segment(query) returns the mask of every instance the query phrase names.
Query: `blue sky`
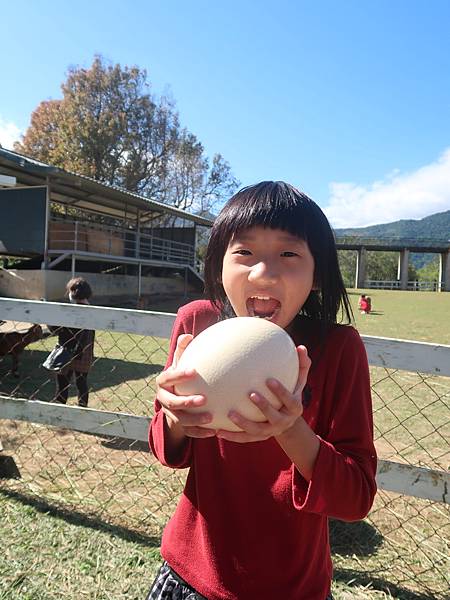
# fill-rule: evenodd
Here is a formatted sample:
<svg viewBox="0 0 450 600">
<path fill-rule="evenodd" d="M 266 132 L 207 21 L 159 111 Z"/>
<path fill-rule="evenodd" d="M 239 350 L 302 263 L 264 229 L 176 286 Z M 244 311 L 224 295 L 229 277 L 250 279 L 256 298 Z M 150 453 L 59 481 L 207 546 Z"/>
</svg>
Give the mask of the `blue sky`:
<svg viewBox="0 0 450 600">
<path fill-rule="evenodd" d="M 146 68 L 155 94 L 171 91 L 183 125 L 198 136 L 210 157 L 218 151 L 230 162 L 235 175 L 244 186 L 265 179 L 283 179 L 297 186 L 318 202 L 336 227 L 366 225 L 422 216 L 450 209 L 450 2 L 446 0 L 386 0 L 230 1 L 134 0 L 130 1 L 80 0 L 76 3 L 24 0 L 20 3 L 2 3 L 0 28 L 2 44 L 0 59 L 0 143 L 7 147 L 27 128 L 32 110 L 44 99 L 61 97 L 60 88 L 70 65 L 89 66 L 96 52 L 115 63 Z"/>
</svg>

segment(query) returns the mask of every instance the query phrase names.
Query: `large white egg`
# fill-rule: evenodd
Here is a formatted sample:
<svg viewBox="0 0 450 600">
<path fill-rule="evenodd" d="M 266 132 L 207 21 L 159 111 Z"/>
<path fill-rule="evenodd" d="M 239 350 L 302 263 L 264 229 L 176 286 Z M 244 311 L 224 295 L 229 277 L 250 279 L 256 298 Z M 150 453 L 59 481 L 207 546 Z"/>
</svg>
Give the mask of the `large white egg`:
<svg viewBox="0 0 450 600">
<path fill-rule="evenodd" d="M 257 391 L 267 398 L 277 409 L 281 403 L 265 384 L 267 378 L 277 378 L 290 392 L 294 391 L 299 373 L 299 363 L 296 348 L 290 336 L 280 327 L 269 321 L 254 317 L 235 317 L 214 324 L 196 336 L 188 346 L 180 358 L 179 368 L 195 368 L 197 375 L 192 379 L 178 384 L 175 389 L 178 395 L 204 394 L 208 403 L 200 407 L 189 408 L 193 412 L 211 412 L 214 420 L 203 427 L 236 431 L 240 430 L 227 416 L 230 410 L 234 409 L 250 420 L 260 422 L 266 420 L 264 415 L 249 399 L 249 392 Z"/>
</svg>

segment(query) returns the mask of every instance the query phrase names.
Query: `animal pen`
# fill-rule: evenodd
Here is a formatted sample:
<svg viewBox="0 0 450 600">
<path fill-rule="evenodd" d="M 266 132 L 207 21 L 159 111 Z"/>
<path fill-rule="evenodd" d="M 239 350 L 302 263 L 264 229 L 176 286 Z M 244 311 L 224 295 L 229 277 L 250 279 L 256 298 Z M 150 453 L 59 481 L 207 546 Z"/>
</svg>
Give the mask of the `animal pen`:
<svg viewBox="0 0 450 600">
<path fill-rule="evenodd" d="M 0 299 L 0 315 L 10 321 L 71 326 L 96 330 L 95 363 L 89 376 L 90 392 L 89 409 L 69 405 L 50 404 L 55 388 L 55 381 L 40 365 L 54 345 L 54 337 L 45 337 L 29 346 L 20 356 L 19 377 L 12 377 L 8 355 L 0 363 L 0 438 L 2 442 L 0 491 L 25 500 L 36 498 L 48 505 L 79 513 L 138 532 L 144 537 L 159 535 L 176 504 L 184 482 L 185 472 L 163 468 L 148 451 L 147 432 L 152 412 L 156 376 L 165 363 L 174 314 L 31 301 Z M 376 443 L 379 459 L 377 478 L 379 489 L 370 517 L 359 523 L 330 522 L 330 533 L 336 577 L 389 590 L 394 596 L 403 591 L 413 598 L 448 599 L 449 551 L 449 446 L 450 346 L 363 336 L 371 368 Z"/>
</svg>

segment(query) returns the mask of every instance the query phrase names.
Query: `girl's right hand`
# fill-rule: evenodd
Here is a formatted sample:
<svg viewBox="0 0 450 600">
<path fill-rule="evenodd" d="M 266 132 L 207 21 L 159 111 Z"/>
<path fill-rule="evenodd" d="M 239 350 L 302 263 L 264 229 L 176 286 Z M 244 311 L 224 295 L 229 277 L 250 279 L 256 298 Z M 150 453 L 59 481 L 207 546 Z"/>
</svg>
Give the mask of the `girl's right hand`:
<svg viewBox="0 0 450 600">
<path fill-rule="evenodd" d="M 195 369 L 178 369 L 177 367 L 180 357 L 193 338 L 191 334 L 183 334 L 178 337 L 177 344 L 172 364 L 169 368 L 159 374 L 156 379 L 157 389 L 157 399 L 161 405 L 170 430 L 173 428 L 181 428 L 185 436 L 200 438 L 212 437 L 216 434 L 215 430 L 199 426 L 202 424 L 206 424 L 212 420 L 212 416 L 209 412 L 192 413 L 185 410 L 185 408 L 203 406 L 206 402 L 206 398 L 201 395 L 181 396 L 177 395 L 174 388 L 176 384 L 191 378 L 195 377 L 196 373 Z"/>
</svg>

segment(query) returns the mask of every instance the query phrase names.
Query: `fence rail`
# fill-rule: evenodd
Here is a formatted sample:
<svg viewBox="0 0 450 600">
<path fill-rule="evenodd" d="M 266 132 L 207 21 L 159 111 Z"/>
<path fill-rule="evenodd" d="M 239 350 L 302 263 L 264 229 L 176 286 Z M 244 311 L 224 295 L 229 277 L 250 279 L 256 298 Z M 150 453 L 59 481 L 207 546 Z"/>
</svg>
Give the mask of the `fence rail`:
<svg viewBox="0 0 450 600">
<path fill-rule="evenodd" d="M 45 323 L 96 330 L 96 362 L 89 378 L 92 389 L 88 408 L 51 403 L 55 382 L 48 380 L 39 365 L 55 342 L 50 337 L 30 346 L 21 354 L 21 376 L 15 381 L 0 358 L 0 437 L 7 453 L 14 456 L 22 475 L 22 480 L 0 480 L 0 487 L 19 489 L 71 505 L 75 485 L 78 510 L 81 497 L 87 497 L 87 510 L 92 511 L 93 497 L 99 498 L 97 512 L 107 518 L 125 522 L 131 527 L 159 531 L 173 510 L 184 481 L 183 473 L 162 468 L 148 453 L 142 461 L 142 450 L 148 450 L 146 442 L 156 375 L 163 367 L 167 351 L 167 342 L 174 320 L 173 314 L 0 298 L 0 319 L 20 323 Z M 432 594 L 430 598 L 444 598 L 448 587 L 448 575 L 444 562 L 433 555 L 446 555 L 450 480 L 446 467 L 449 461 L 448 402 L 450 395 L 450 346 L 403 340 L 363 336 L 371 368 L 376 442 L 380 458 L 377 475 L 379 494 L 367 523 L 383 536 L 383 550 L 376 553 L 378 562 L 355 560 L 355 570 L 383 574 L 391 581 Z M 343 544 L 353 545 L 356 540 L 340 536 Z M 119 486 L 125 479 L 127 484 L 121 493 Z M 142 513 L 142 497 L 148 502 Z M 339 553 L 334 562 L 339 566 Z"/>
<path fill-rule="evenodd" d="M 445 282 L 436 280 L 424 281 L 411 280 L 407 282 L 407 291 L 429 291 L 436 292 L 445 290 Z M 402 284 L 400 280 L 365 280 L 364 284 L 364 288 L 369 289 L 398 290 L 402 289 Z"/>
</svg>

